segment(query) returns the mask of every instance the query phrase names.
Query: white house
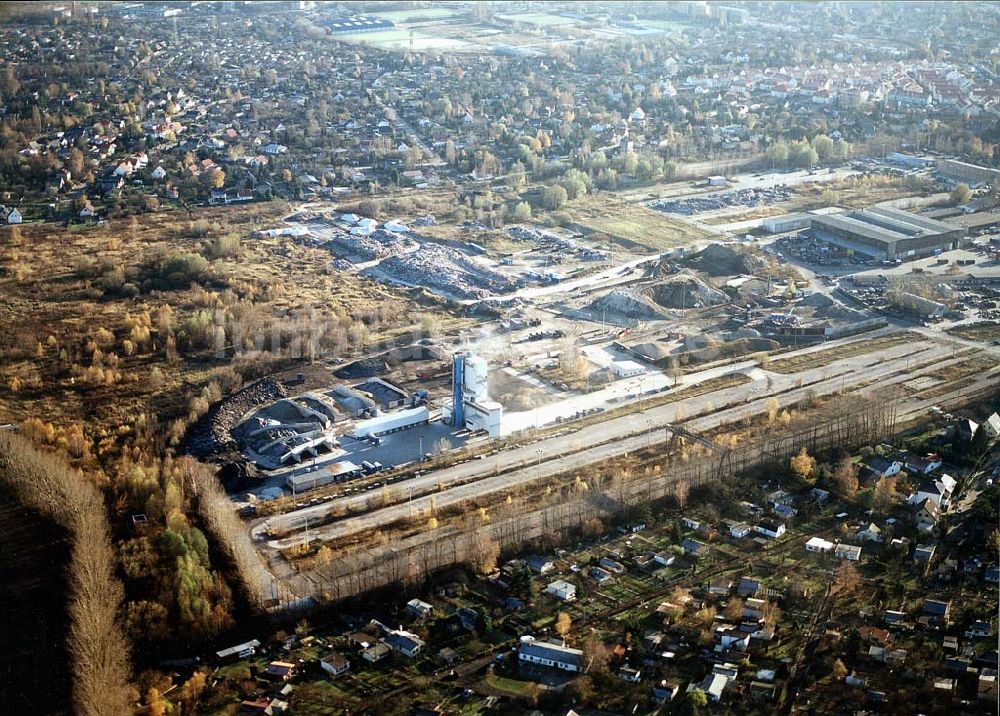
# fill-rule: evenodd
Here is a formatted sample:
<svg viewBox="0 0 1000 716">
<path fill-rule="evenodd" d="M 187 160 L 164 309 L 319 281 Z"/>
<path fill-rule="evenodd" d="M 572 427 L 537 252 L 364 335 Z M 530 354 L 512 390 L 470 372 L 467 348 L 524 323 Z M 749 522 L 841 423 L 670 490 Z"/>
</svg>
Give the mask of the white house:
<svg viewBox="0 0 1000 716">
<path fill-rule="evenodd" d="M 392 630 L 381 641 L 387 645 L 392 649 L 410 658 L 418 655 L 424 646 L 425 642 L 416 635 L 404 630 Z"/>
<path fill-rule="evenodd" d="M 161 166 L 156 167 L 151 173 L 151 177 L 156 180 L 161 180 L 165 178 L 167 173 L 165 169 Z"/>
<path fill-rule="evenodd" d="M 576 593 L 577 589 L 575 585 L 563 580 L 555 580 L 546 587 L 546 593 L 567 602 L 576 600 Z"/>
<path fill-rule="evenodd" d="M 862 551 L 862 547 L 842 544 L 836 546 L 835 553 L 834 552 L 836 558 L 854 562 L 859 561 Z"/>
<path fill-rule="evenodd" d="M 520 661 L 552 667 L 566 671 L 573 672 L 582 671 L 581 667 L 583 652 L 581 650 L 554 643 L 544 642 L 538 642 L 529 637 L 522 637 L 518 650 L 518 657 Z"/>
<path fill-rule="evenodd" d="M 920 483 L 916 491 L 907 498 L 907 504 L 913 506 L 921 505 L 925 500 L 930 499 L 942 510 L 946 510 L 950 501 L 953 492 L 957 484 L 956 480 L 947 474 L 943 474 L 934 480 L 926 480 Z"/>
<path fill-rule="evenodd" d="M 411 600 L 407 604 L 407 609 L 410 613 L 419 618 L 424 618 L 431 614 L 433 610 L 433 606 L 430 604 L 416 598 Z"/>
<path fill-rule="evenodd" d="M 23 217 L 17 208 L 11 207 L 10 208 L 4 207 L 0 210 L 0 217 L 1 215 L 7 224 L 21 224 Z"/>
<path fill-rule="evenodd" d="M 818 553 L 828 553 L 833 551 L 835 547 L 835 544 L 829 541 L 819 537 L 811 537 L 804 546 L 807 551 Z"/>
<path fill-rule="evenodd" d="M 350 670 L 351 666 L 350 661 L 342 654 L 338 652 L 332 652 L 321 659 L 320 664 L 321 668 L 332 676 L 338 676 Z"/>
<path fill-rule="evenodd" d="M 786 528 L 784 524 L 773 520 L 765 519 L 754 526 L 754 531 L 762 535 L 775 539 L 779 538 L 785 534 Z"/>
<path fill-rule="evenodd" d="M 990 440 L 996 439 L 1000 433 L 1000 415 L 994 411 L 981 425 L 979 429 L 983 429 Z"/>
</svg>

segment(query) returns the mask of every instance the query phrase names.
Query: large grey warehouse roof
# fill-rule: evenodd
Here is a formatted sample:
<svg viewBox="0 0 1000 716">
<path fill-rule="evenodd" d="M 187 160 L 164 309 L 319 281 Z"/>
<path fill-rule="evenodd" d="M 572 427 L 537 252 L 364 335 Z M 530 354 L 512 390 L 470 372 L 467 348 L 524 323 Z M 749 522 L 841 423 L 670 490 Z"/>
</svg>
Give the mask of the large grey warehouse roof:
<svg viewBox="0 0 1000 716">
<path fill-rule="evenodd" d="M 826 227 L 843 230 L 872 241 L 888 243 L 918 236 L 937 234 L 952 231 L 955 227 L 938 221 L 907 212 L 884 208 L 873 208 L 847 213 L 813 217 L 812 224 L 821 228 Z"/>
</svg>

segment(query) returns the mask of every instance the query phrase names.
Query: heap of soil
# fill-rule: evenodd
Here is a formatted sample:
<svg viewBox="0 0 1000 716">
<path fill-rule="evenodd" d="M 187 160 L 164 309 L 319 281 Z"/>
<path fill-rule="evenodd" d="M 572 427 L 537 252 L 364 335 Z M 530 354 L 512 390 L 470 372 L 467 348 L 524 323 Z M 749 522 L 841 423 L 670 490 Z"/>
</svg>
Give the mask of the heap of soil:
<svg viewBox="0 0 1000 716">
<path fill-rule="evenodd" d="M 766 269 L 767 263 L 763 257 L 755 255 L 745 250 L 719 244 L 711 244 L 705 248 L 682 261 L 684 265 L 712 276 L 730 276 L 750 274 L 755 274 Z"/>
<path fill-rule="evenodd" d="M 712 287 L 695 276 L 684 273 L 657 282 L 646 288 L 643 292 L 655 303 L 665 308 L 676 309 L 686 309 L 726 304 L 729 300 L 726 294 Z"/>
</svg>

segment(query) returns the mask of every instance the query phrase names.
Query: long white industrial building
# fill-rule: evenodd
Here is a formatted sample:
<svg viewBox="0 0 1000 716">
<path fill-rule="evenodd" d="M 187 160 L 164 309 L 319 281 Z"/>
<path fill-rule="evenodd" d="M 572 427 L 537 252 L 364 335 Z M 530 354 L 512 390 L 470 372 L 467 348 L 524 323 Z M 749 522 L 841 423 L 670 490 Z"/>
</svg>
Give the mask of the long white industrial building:
<svg viewBox="0 0 1000 716">
<path fill-rule="evenodd" d="M 397 411 L 366 420 L 360 421 L 355 424 L 352 435 L 357 438 L 364 438 L 386 434 L 428 422 L 430 417 L 429 411 L 426 406 L 419 406 L 413 408 Z"/>
</svg>

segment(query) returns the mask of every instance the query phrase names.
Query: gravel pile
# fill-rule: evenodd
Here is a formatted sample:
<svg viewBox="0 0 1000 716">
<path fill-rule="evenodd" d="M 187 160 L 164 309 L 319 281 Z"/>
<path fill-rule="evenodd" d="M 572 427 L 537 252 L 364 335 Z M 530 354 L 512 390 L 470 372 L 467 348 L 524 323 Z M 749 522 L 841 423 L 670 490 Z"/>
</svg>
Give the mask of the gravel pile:
<svg viewBox="0 0 1000 716">
<path fill-rule="evenodd" d="M 477 263 L 456 249 L 435 244 L 424 244 L 416 252 L 388 257 L 378 265 L 362 272 L 376 279 L 397 280 L 410 285 L 422 286 L 462 299 L 481 299 L 515 290 L 522 285 L 519 280 L 509 277 Z"/>
<path fill-rule="evenodd" d="M 247 412 L 261 405 L 287 397 L 287 391 L 282 383 L 275 378 L 268 377 L 247 386 L 212 406 L 207 413 L 189 428 L 184 440 L 183 451 L 197 457 L 206 457 L 237 447 L 230 432 Z"/>
</svg>

